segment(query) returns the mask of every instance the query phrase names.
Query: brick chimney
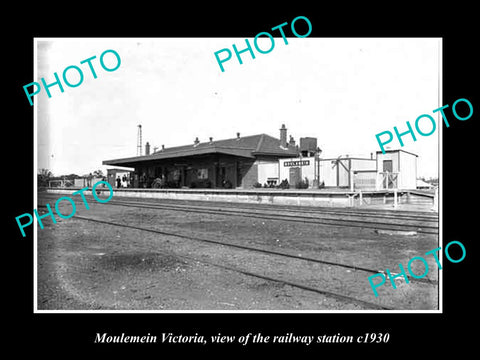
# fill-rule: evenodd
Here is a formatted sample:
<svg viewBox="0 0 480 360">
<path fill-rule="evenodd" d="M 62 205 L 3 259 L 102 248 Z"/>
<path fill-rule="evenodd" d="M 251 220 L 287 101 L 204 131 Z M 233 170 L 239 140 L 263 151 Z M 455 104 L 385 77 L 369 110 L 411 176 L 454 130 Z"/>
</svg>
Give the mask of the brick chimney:
<svg viewBox="0 0 480 360">
<path fill-rule="evenodd" d="M 145 146 L 145 155 L 150 155 L 150 145 L 148 141 Z"/>
<path fill-rule="evenodd" d="M 282 126 L 280 130 L 280 143 L 282 147 L 286 148 L 287 146 L 287 130 L 284 124 L 282 124 Z"/>
</svg>

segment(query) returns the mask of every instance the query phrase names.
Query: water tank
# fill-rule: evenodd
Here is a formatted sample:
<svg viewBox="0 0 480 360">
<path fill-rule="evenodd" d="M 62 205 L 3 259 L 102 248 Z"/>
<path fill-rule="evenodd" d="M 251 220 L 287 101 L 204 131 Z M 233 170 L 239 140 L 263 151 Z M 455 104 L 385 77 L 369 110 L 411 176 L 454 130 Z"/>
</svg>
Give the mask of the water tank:
<svg viewBox="0 0 480 360">
<path fill-rule="evenodd" d="M 317 148 L 317 138 L 313 137 L 303 137 L 305 138 L 300 138 L 300 151 L 303 152 L 315 152 Z"/>
</svg>

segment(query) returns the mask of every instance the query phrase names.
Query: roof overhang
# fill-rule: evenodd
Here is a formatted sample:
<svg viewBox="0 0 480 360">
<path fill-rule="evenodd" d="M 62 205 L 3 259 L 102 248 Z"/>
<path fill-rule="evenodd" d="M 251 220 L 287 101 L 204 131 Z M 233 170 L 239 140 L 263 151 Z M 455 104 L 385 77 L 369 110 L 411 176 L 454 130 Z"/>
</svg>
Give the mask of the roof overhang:
<svg viewBox="0 0 480 360">
<path fill-rule="evenodd" d="M 293 158 L 298 157 L 298 153 L 295 151 L 288 151 L 283 152 L 252 152 L 252 155 L 257 156 L 273 156 L 281 158 Z"/>
<path fill-rule="evenodd" d="M 205 148 L 184 149 L 176 151 L 160 151 L 150 155 L 139 156 L 127 158 L 108 160 L 103 161 L 102 164 L 105 165 L 133 167 L 142 163 L 163 160 L 183 158 L 192 158 L 203 155 L 210 155 L 221 154 L 254 159 L 251 149 L 240 149 L 217 147 L 209 147 Z"/>
<path fill-rule="evenodd" d="M 381 150 L 376 151 L 377 154 L 382 153 L 390 153 L 403 152 L 418 157 L 418 155 L 402 149 L 393 149 L 395 150 L 387 149 L 389 150 L 384 150 L 384 152 L 380 151 Z"/>
</svg>

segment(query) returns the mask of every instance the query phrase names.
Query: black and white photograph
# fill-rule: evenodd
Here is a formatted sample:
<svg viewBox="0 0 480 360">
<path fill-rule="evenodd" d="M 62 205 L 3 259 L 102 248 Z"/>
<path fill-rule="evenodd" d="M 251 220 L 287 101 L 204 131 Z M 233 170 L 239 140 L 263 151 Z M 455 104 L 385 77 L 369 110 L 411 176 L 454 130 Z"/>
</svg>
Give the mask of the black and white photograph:
<svg viewBox="0 0 480 360">
<path fill-rule="evenodd" d="M 16 355 L 113 357 L 144 358 L 184 357 L 211 358 L 210 353 L 257 357 L 265 352 L 269 358 L 334 358 L 391 355 L 407 357 L 469 354 L 475 343 L 475 330 L 468 326 L 475 314 L 476 212 L 476 124 L 479 113 L 474 35 L 474 9 L 464 4 L 426 6 L 404 3 L 392 6 L 361 3 L 268 5 L 265 10 L 242 3 L 213 6 L 181 3 L 181 9 L 157 3 L 70 6 L 25 5 L 23 11 L 7 13 L 19 22 L 5 30 L 4 56 L 7 84 L 3 87 L 5 118 L 4 194 L 9 198 L 5 216 L 6 262 L 2 292 L 7 303 L 6 344 Z"/>
<path fill-rule="evenodd" d="M 36 39 L 37 82 L 41 91 L 35 95 L 37 138 L 37 212 L 44 228 L 37 227 L 37 311 L 136 311 L 382 311 L 441 310 L 439 253 L 424 254 L 439 247 L 439 162 L 441 113 L 431 111 L 441 107 L 441 38 L 275 38 L 264 35 L 252 41 L 240 38 Z M 257 51 L 274 48 L 267 55 Z"/>
</svg>

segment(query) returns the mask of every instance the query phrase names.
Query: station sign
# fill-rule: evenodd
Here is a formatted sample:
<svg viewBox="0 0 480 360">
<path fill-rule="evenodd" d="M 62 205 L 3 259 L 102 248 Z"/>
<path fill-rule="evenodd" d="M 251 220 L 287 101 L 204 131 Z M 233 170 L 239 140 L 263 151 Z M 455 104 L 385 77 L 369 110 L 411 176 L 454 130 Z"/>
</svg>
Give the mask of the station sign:
<svg viewBox="0 0 480 360">
<path fill-rule="evenodd" d="M 286 167 L 301 166 L 306 166 L 310 165 L 310 160 L 299 160 L 297 161 L 288 161 L 284 162 L 284 166 Z"/>
</svg>

